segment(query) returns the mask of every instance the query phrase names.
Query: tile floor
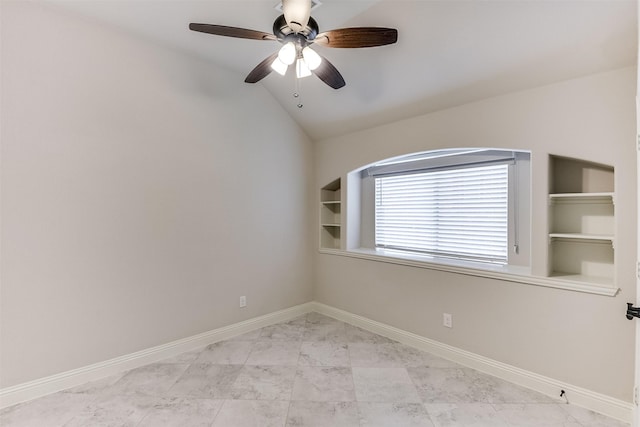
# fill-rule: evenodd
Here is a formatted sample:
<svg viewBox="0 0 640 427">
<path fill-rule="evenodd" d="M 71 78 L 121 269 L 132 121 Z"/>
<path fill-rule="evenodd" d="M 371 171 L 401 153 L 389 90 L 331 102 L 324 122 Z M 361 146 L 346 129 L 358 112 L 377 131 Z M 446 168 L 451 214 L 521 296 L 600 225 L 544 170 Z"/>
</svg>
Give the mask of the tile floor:
<svg viewBox="0 0 640 427">
<path fill-rule="evenodd" d="M 4 427 L 111 426 L 152 427 L 169 426 L 245 427 L 307 426 L 330 427 L 368 426 L 402 427 L 453 426 L 618 427 L 626 424 L 559 401 L 316 313 L 312 313 L 294 320 L 274 325 L 154 364 L 5 409 L 0 412 L 0 425 Z"/>
</svg>

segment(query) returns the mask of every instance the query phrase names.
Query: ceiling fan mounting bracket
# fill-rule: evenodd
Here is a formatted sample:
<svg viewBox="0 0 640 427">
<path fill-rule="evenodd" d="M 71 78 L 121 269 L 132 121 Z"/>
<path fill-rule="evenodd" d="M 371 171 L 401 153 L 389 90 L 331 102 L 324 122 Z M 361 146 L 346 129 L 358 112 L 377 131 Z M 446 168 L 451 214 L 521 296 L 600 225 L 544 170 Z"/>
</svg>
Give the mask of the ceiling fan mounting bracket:
<svg viewBox="0 0 640 427">
<path fill-rule="evenodd" d="M 321 1 L 317 0 L 311 0 L 311 6 L 310 10 L 312 11 L 316 9 L 322 5 Z M 274 9 L 281 13 L 284 13 L 282 1 L 279 2 L 279 3 L 274 6 Z"/>
</svg>

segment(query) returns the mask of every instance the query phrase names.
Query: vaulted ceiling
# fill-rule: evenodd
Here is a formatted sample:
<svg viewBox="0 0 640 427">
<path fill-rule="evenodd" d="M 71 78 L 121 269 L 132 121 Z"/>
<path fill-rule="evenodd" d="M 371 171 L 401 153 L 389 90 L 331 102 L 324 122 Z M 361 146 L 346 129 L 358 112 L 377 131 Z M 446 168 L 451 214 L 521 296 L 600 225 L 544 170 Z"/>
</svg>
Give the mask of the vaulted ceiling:
<svg viewBox="0 0 640 427">
<path fill-rule="evenodd" d="M 398 44 L 376 48 L 348 49 L 315 48 L 340 70 L 347 84 L 339 90 L 332 89 L 315 77 L 300 79 L 301 109 L 292 95 L 295 90 L 295 74 L 290 72 L 284 78 L 274 72 L 257 84 L 265 87 L 313 139 L 317 140 L 502 94 L 635 64 L 637 55 L 637 6 L 634 0 L 358 0 L 322 0 L 322 4 L 311 12 L 322 30 L 354 26 L 380 26 L 398 28 Z M 194 1 L 190 0 L 49 0 L 57 5 L 162 44 L 185 51 L 237 72 L 239 81 L 261 61 L 281 47 L 277 42 L 247 40 L 215 36 L 189 31 L 189 22 L 212 23 L 270 32 L 274 20 L 280 13 L 276 8 L 277 0 Z"/>
</svg>

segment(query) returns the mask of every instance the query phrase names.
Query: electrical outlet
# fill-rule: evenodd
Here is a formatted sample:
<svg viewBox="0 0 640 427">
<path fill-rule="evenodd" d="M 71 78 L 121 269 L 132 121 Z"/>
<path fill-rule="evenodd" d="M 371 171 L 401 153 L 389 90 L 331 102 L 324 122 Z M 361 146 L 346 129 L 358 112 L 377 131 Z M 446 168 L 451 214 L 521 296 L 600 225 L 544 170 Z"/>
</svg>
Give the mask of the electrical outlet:
<svg viewBox="0 0 640 427">
<path fill-rule="evenodd" d="M 448 313 L 443 313 L 443 326 L 450 328 L 452 328 L 452 315 Z"/>
<path fill-rule="evenodd" d="M 241 308 L 246 307 L 247 303 L 246 298 L 246 296 L 240 296 L 239 303 L 239 307 Z"/>
</svg>

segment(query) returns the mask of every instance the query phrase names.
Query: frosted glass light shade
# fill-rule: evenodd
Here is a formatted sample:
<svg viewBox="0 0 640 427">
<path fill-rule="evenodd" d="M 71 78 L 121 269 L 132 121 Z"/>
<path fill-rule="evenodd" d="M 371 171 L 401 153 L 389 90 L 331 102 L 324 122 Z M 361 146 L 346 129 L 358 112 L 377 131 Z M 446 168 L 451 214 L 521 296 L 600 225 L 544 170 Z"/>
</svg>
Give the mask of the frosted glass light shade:
<svg viewBox="0 0 640 427">
<path fill-rule="evenodd" d="M 303 58 L 299 58 L 296 63 L 296 75 L 298 78 L 302 78 L 310 76 L 312 74 L 311 71 Z"/>
<path fill-rule="evenodd" d="M 280 61 L 287 65 L 292 65 L 296 58 L 296 46 L 291 42 L 287 42 L 289 43 L 284 44 L 278 53 L 278 57 Z"/>
<path fill-rule="evenodd" d="M 283 76 L 285 75 L 288 68 L 288 65 L 283 62 L 278 57 L 271 63 L 271 68 L 278 73 Z"/>
<path fill-rule="evenodd" d="M 314 70 L 319 67 L 322 61 L 322 57 L 314 51 L 314 50 L 307 46 L 302 50 L 302 54 L 307 66 L 308 66 L 309 70 Z"/>
</svg>

